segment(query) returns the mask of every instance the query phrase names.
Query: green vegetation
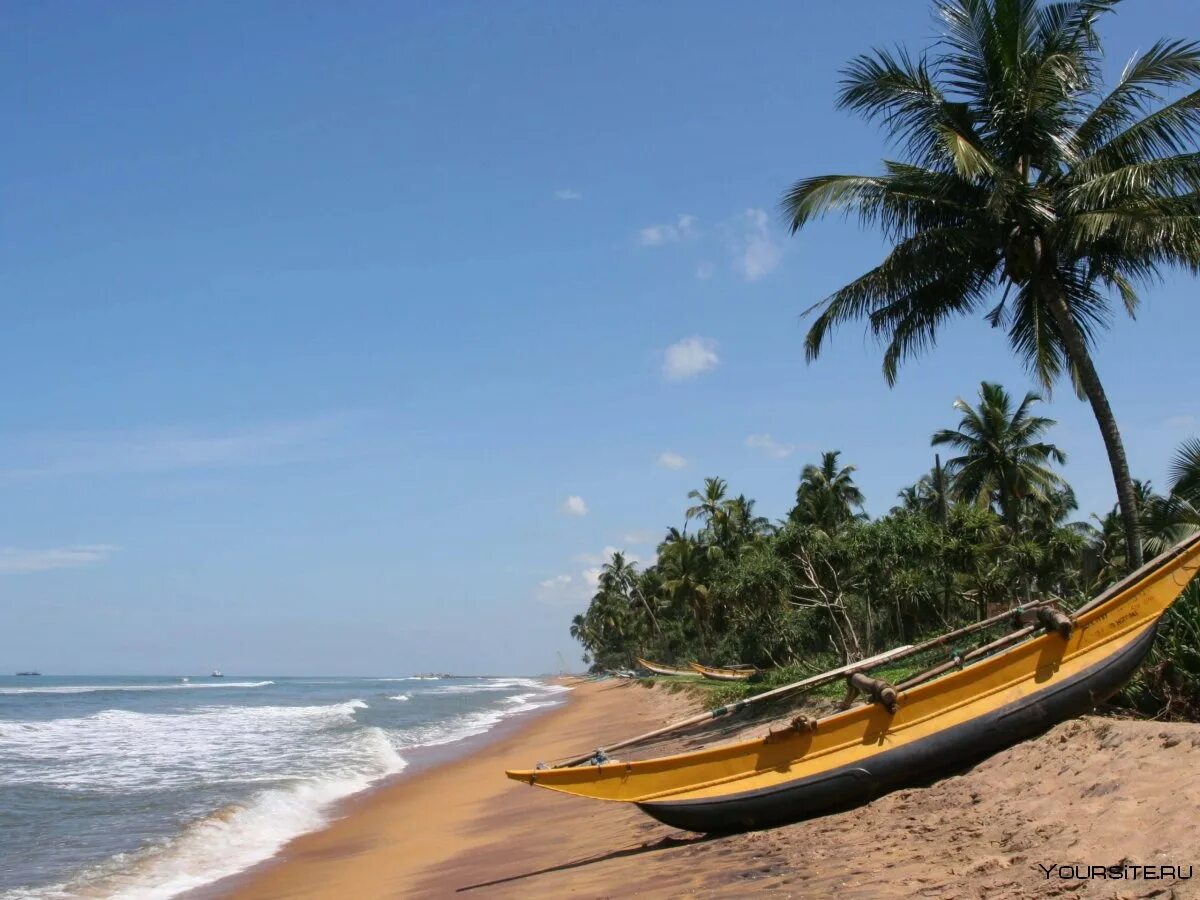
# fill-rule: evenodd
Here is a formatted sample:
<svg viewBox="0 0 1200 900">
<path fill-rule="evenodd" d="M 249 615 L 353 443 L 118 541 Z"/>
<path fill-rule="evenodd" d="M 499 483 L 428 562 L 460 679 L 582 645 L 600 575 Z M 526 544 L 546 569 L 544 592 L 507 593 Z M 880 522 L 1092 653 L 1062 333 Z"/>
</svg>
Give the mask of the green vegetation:
<svg viewBox="0 0 1200 900">
<path fill-rule="evenodd" d="M 879 49 L 853 60 L 845 69 L 838 105 L 884 126 L 900 157 L 884 161 L 882 175 L 825 175 L 798 180 L 783 200 L 793 233 L 825 213 L 856 214 L 864 224 L 879 227 L 894 246 L 883 262 L 820 303 L 805 342 L 809 359 L 817 357 L 835 328 L 852 320 L 865 320 L 886 346 L 882 369 L 890 384 L 901 361 L 934 345 L 941 325 L 956 317 L 983 313 L 992 326 L 1006 328 L 1009 343 L 1047 390 L 1064 373 L 1093 408 L 1111 464 L 1131 567 L 1141 562 L 1138 503 L 1118 426 L 1092 357 L 1091 345 L 1110 319 L 1114 300 L 1132 316 L 1139 304 L 1138 286 L 1153 282 L 1165 267 L 1200 268 L 1200 156 L 1194 147 L 1200 124 L 1200 44 L 1161 40 L 1130 64 L 1107 93 L 1100 84 L 1102 51 L 1096 27 L 1118 0 L 1083 0 L 1042 5 L 1037 0 L 939 0 L 935 5 L 944 27 L 933 54 Z"/>
<path fill-rule="evenodd" d="M 1056 597 L 1069 607 L 1079 604 L 1122 575 L 1126 567 L 1123 520 L 1117 509 L 1093 523 L 1072 520 L 1076 499 L 1061 470 L 1066 458 L 1047 438 L 1055 422 L 1035 414 L 1040 398 L 1030 393 L 1017 405 L 999 385 L 983 383 L 977 404 L 956 403 L 962 417 L 957 429 L 937 431 L 931 442 L 962 452 L 898 493 L 899 504 L 874 520 L 861 512 L 864 499 L 854 480 L 855 468 L 832 451 L 804 469 L 789 516 L 773 524 L 753 513 L 754 502 L 743 496 L 730 497 L 726 481 L 712 477 L 690 494 L 682 528 L 669 528 L 659 546 L 657 562 L 641 570 L 618 552 L 603 566 L 595 597 L 570 628 L 597 669 L 632 667 L 635 655 L 680 665 L 693 658 L 712 664 L 750 663 L 771 671 L 752 683 L 707 685 L 708 701 L 717 706 L 898 645 L 914 643 L 1030 599 Z M 1146 710 L 1184 716 L 1200 713 L 1200 591 L 1193 587 L 1172 612 L 1150 663 L 1127 692 L 1128 699 Z M 1167 496 L 1137 481 L 1142 539 L 1154 554 L 1200 527 L 1200 441 L 1190 441 L 1178 451 Z M 880 676 L 901 681 L 920 666 L 915 660 Z"/>
<path fill-rule="evenodd" d="M 958 400 L 959 425 L 935 433 L 932 443 L 958 454 L 899 492 L 900 503 L 885 516 L 869 520 L 851 466 L 834 450 L 803 470 L 790 515 L 770 525 L 718 477 L 691 493 L 685 528 L 668 531 L 654 564 L 639 573 L 619 555 L 612 560 L 586 613 L 571 628 L 597 667 L 629 666 L 635 653 L 669 662 L 698 657 L 711 664 L 746 662 L 779 670 L 768 678 L 790 680 L 805 670 L 856 659 L 942 631 L 1023 600 L 1053 596 L 1069 605 L 1093 594 L 1200 525 L 1200 440 L 1180 448 L 1166 497 L 1132 478 L 1117 422 L 1093 360 L 1092 347 L 1118 307 L 1133 315 L 1142 289 L 1171 267 L 1200 271 L 1200 43 L 1162 39 L 1128 64 L 1114 86 L 1101 85 L 1102 49 L 1097 29 L 1119 0 L 935 0 L 943 31 L 928 53 L 880 49 L 856 58 L 845 68 L 838 105 L 882 125 L 896 152 L 877 175 L 824 175 L 798 180 L 782 201 L 793 234 L 830 212 L 851 215 L 882 232 L 892 248 L 880 264 L 815 305 L 804 348 L 813 361 L 839 326 L 862 321 L 884 345 L 883 374 L 893 384 L 901 362 L 934 347 L 946 322 L 977 314 L 999 329 L 1046 394 L 1065 376 L 1096 416 L 1114 480 L 1118 506 L 1095 524 L 1073 520 L 1076 498 L 1059 470 L 1066 458 L 1047 438 L 1054 421 L 1034 414 L 1041 397 L 1030 392 L 1018 403 L 999 385 L 983 383 L 977 406 Z M 1169 714 L 1200 714 L 1200 589 L 1193 585 L 1171 612 L 1151 660 L 1125 694 L 1130 702 Z M 717 700 L 770 686 L 721 687 Z"/>
</svg>

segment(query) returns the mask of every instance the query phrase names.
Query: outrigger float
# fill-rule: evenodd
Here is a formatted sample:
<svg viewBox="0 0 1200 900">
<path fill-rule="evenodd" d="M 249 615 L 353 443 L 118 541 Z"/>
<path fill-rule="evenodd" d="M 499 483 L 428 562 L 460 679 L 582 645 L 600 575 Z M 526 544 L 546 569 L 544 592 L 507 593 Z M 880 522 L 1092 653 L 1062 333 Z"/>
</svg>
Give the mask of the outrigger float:
<svg viewBox="0 0 1200 900">
<path fill-rule="evenodd" d="M 698 832 L 725 833 L 776 826 L 855 806 L 893 789 L 940 776 L 1036 734 L 1065 719 L 1081 714 L 1114 693 L 1132 674 L 1152 645 L 1160 619 L 1200 569 L 1200 533 L 1187 538 L 1069 615 L 1046 602 L 1028 605 L 920 644 L 897 649 L 608 746 L 548 768 L 507 771 L 508 777 L 534 786 L 595 799 L 635 803 L 647 814 L 669 825 Z M 737 714 L 753 704 L 804 691 L 839 679 L 847 681 L 847 703 L 856 698 L 866 701 L 817 720 L 802 715 L 762 737 L 688 753 L 638 761 L 615 761 L 609 755 L 717 717 Z M 893 685 L 867 675 L 873 668 L 947 645 L 952 641 L 1007 620 L 1013 620 L 1013 632 Z"/>
<path fill-rule="evenodd" d="M 696 673 L 692 671 L 679 669 L 646 660 L 637 656 L 635 659 L 640 666 L 654 674 L 665 676 L 679 676 L 694 677 Z"/>
</svg>

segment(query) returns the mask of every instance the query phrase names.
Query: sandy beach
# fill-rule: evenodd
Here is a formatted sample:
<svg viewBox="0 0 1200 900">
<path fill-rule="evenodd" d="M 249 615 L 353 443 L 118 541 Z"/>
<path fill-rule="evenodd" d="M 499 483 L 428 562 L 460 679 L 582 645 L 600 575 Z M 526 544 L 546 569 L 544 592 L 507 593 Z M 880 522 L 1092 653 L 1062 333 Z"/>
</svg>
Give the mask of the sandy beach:
<svg viewBox="0 0 1200 900">
<path fill-rule="evenodd" d="M 1200 727 L 1092 717 L 1066 722 L 1046 734 L 927 787 L 896 792 L 856 810 L 765 832 L 710 839 L 657 824 L 631 806 L 587 802 L 521 786 L 503 778 L 503 768 L 551 758 L 673 717 L 688 708 L 684 696 L 627 683 L 609 682 L 577 686 L 566 705 L 522 724 L 466 757 L 394 782 L 351 803 L 330 827 L 292 841 L 274 861 L 201 894 L 207 897 L 264 898 L 485 897 L 733 897 L 762 892 L 794 897 L 1029 897 L 1061 894 L 1112 897 L 1197 896 L 1196 879 L 1081 881 L 1047 874 L 1041 866 L 1152 865 L 1200 866 L 1200 838 L 1194 826 L 1200 791 Z"/>
</svg>

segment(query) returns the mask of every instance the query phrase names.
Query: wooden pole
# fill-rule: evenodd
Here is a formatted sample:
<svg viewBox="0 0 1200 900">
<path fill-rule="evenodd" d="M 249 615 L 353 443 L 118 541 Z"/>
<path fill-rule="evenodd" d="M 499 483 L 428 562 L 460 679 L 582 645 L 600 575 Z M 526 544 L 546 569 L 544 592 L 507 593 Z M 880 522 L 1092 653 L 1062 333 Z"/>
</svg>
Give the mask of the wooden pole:
<svg viewBox="0 0 1200 900">
<path fill-rule="evenodd" d="M 604 754 L 652 739 L 679 730 L 743 710 L 749 706 L 793 692 L 822 685 L 854 671 L 863 671 L 901 657 L 911 650 L 911 646 L 904 646 L 827 672 L 756 695 L 726 707 L 722 707 L 683 719 L 642 734 L 600 748 L 587 754 L 556 764 L 555 768 L 571 767 L 588 761 L 600 754 Z"/>
<path fill-rule="evenodd" d="M 908 645 L 764 692 L 733 704 L 693 716 L 650 731 L 597 749 L 591 752 L 556 764 L 555 768 L 569 767 L 581 764 L 602 755 L 711 720 L 742 711 L 749 706 L 797 692 L 818 687 L 852 673 L 869 671 L 887 663 L 895 662 L 941 646 L 954 639 L 978 632 L 1012 616 L 1015 611 L 1045 606 L 1053 601 L 1047 600 L 1038 601 L 1030 607 L 1022 607 L 1004 612 L 916 645 Z"/>
<path fill-rule="evenodd" d="M 1036 626 L 1028 626 L 968 653 L 949 661 L 926 670 L 911 677 L 897 686 L 897 691 L 904 691 L 930 680 L 947 671 L 957 668 L 988 654 L 1024 639 L 1036 631 Z"/>
</svg>

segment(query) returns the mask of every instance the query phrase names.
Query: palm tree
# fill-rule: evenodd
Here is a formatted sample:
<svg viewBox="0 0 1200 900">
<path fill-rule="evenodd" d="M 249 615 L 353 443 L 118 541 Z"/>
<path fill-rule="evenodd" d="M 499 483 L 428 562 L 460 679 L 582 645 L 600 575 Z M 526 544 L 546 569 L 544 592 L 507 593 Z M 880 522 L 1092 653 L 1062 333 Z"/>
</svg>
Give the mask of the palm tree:
<svg viewBox="0 0 1200 900">
<path fill-rule="evenodd" d="M 681 540 L 664 546 L 658 565 L 662 580 L 662 589 L 667 599 L 677 607 L 684 607 L 690 612 L 702 645 L 706 646 L 711 616 L 710 593 L 705 576 L 708 558 L 702 545 L 692 540 Z"/>
<path fill-rule="evenodd" d="M 718 528 L 726 517 L 725 499 L 728 486 L 725 480 L 718 477 L 710 477 L 705 479 L 703 490 L 693 490 L 688 493 L 688 498 L 698 501 L 696 505 L 689 508 L 686 512 L 687 519 L 697 518 L 703 520 L 709 527 Z"/>
<path fill-rule="evenodd" d="M 1200 439 L 1193 438 L 1181 444 L 1171 465 L 1169 487 L 1172 496 L 1184 501 L 1200 510 Z"/>
<path fill-rule="evenodd" d="M 1051 462 L 1063 464 L 1067 457 L 1055 445 L 1037 440 L 1055 424 L 1055 420 L 1030 414 L 1030 407 L 1042 398 L 1030 391 L 1014 411 L 1010 396 L 1000 385 L 982 382 L 978 409 L 959 398 L 953 406 L 963 414 L 957 430 L 942 429 L 932 436 L 932 445 L 950 445 L 963 454 L 947 461 L 946 468 L 952 474 L 955 492 L 960 499 L 985 503 L 997 502 L 1002 518 L 1015 536 L 1022 505 L 1027 498 L 1035 503 L 1048 501 L 1050 493 L 1062 487 L 1062 479 L 1048 467 Z"/>
<path fill-rule="evenodd" d="M 1105 444 L 1123 519 L 1129 566 L 1141 564 L 1136 496 L 1117 422 L 1091 356 L 1091 345 L 1109 320 L 1113 293 L 1131 315 L 1138 305 L 1137 285 L 1152 283 L 1166 266 L 1200 267 L 1200 155 L 1193 150 L 1200 124 L 1200 43 L 1161 40 L 1128 64 L 1110 93 L 1100 92 L 1101 49 L 1094 25 L 1119 0 L 1078 0 L 1041 6 L 1037 0 L 935 0 L 945 29 L 934 55 L 878 50 L 853 60 L 845 70 L 838 105 L 882 123 L 904 159 L 884 162 L 884 175 L 826 175 L 798 181 L 782 200 L 793 233 L 827 212 L 856 213 L 865 224 L 879 225 L 894 247 L 882 263 L 809 310 L 819 311 L 806 337 L 806 356 L 815 359 L 836 325 L 862 319 L 885 344 L 884 377 L 894 383 L 899 362 L 934 345 L 940 326 L 955 317 L 983 312 L 994 327 L 1006 327 L 1009 343 L 1048 389 L 1065 371 L 1091 404 Z"/>
<path fill-rule="evenodd" d="M 730 535 L 738 541 L 748 541 L 771 533 L 771 525 L 767 519 L 754 513 L 755 500 L 748 498 L 742 493 L 736 497 L 724 502 L 724 509 Z"/>
<path fill-rule="evenodd" d="M 645 612 L 648 620 L 655 632 L 660 631 L 657 618 L 649 600 L 640 590 L 640 578 L 636 564 L 629 562 L 623 552 L 615 551 L 607 562 L 602 565 L 598 583 L 599 590 L 603 592 L 613 592 L 625 599 L 631 607 L 638 606 Z"/>
<path fill-rule="evenodd" d="M 1183 443 L 1177 451 L 1169 472 L 1169 494 L 1165 497 L 1156 497 L 1150 502 L 1142 523 L 1143 530 L 1147 537 L 1145 543 L 1149 552 L 1156 555 L 1168 549 L 1200 528 L 1200 439 L 1193 438 Z"/>
<path fill-rule="evenodd" d="M 855 465 L 839 466 L 840 451 L 827 451 L 822 453 L 820 465 L 807 464 L 803 469 L 796 496 L 796 504 L 790 515 L 791 521 L 818 526 L 828 532 L 832 532 L 857 517 L 855 510 L 861 510 L 865 499 L 853 480 Z"/>
</svg>

